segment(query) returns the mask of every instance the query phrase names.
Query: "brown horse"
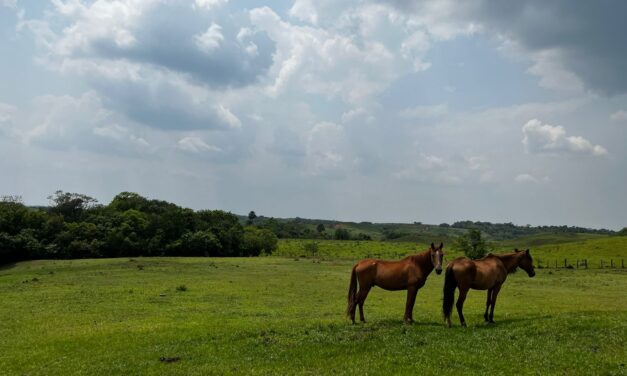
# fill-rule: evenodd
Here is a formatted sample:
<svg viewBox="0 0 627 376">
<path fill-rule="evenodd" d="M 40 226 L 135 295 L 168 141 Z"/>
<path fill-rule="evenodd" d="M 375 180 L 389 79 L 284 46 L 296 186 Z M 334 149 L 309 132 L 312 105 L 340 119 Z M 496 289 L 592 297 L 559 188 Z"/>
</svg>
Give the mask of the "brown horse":
<svg viewBox="0 0 627 376">
<path fill-rule="evenodd" d="M 442 272 L 443 244 L 436 248 L 432 242 L 429 249 L 421 253 L 406 257 L 399 261 L 387 261 L 372 259 L 364 259 L 353 266 L 348 293 L 348 305 L 346 313 L 355 324 L 355 314 L 356 306 L 359 305 L 360 321 L 365 322 L 363 307 L 365 301 L 371 288 L 377 286 L 389 291 L 407 290 L 407 297 L 404 320 L 409 323 L 413 322 L 413 308 L 418 290 L 424 285 L 428 276 L 435 267 L 437 275 Z M 359 286 L 359 292 L 357 292 L 357 282 Z"/>
<path fill-rule="evenodd" d="M 444 287 L 443 310 L 444 318 L 450 328 L 451 324 L 450 317 L 454 300 L 455 288 L 459 288 L 459 296 L 456 306 L 462 327 L 466 325 L 463 313 L 463 305 L 469 289 L 482 290 L 488 290 L 484 318 L 486 322 L 494 323 L 493 318 L 497 296 L 508 274 L 515 272 L 518 267 L 526 271 L 530 278 L 535 276 L 533 263 L 529 250 L 520 251 L 516 248 L 514 252 L 497 255 L 489 254 L 480 260 L 473 260 L 463 257 L 458 258 L 449 263 L 446 270 Z M 489 307 L 490 311 L 488 316 Z"/>
</svg>

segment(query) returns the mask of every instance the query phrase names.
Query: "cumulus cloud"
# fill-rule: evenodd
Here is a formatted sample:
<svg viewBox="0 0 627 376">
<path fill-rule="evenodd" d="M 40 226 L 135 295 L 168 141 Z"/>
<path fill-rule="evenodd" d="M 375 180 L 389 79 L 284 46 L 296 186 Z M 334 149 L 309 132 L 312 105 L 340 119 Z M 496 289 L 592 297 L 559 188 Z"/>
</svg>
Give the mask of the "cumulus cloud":
<svg viewBox="0 0 627 376">
<path fill-rule="evenodd" d="M 195 0 L 195 4 L 198 8 L 210 11 L 223 5 L 229 2 L 227 1 L 229 0 Z"/>
<path fill-rule="evenodd" d="M 602 145 L 594 145 L 586 139 L 580 136 L 567 136 L 565 128 L 561 126 L 555 126 L 543 123 L 537 119 L 531 119 L 522 128 L 524 136 L 522 142 L 525 148 L 528 153 L 573 153 L 590 154 L 596 156 L 602 156 L 607 154 L 607 150 Z"/>
<path fill-rule="evenodd" d="M 194 36 L 194 39 L 197 47 L 203 52 L 210 53 L 219 47 L 222 41 L 224 41 L 224 37 L 221 31 L 222 27 L 214 23 L 212 23 L 210 27 L 204 33 Z"/>
<path fill-rule="evenodd" d="M 520 2 L 505 2 L 493 0 L 474 1 L 474 8 L 468 15 L 484 25 L 486 30 L 491 30 L 502 37 L 513 41 L 529 54 L 534 63 L 530 71 L 541 77 L 541 84 L 547 87 L 577 89 L 584 85 L 590 89 L 603 93 L 613 95 L 627 92 L 627 78 L 622 72 L 627 63 L 627 50 L 616 47 L 623 44 L 623 35 L 627 34 L 627 24 L 622 17 L 627 11 L 627 3 L 615 2 L 602 4 L 583 0 L 561 0 L 550 2 L 535 0 Z"/>
<path fill-rule="evenodd" d="M 257 8 L 250 11 L 250 20 L 257 30 L 265 31 L 276 44 L 277 49 L 269 76 L 270 84 L 266 87 L 269 94 L 275 96 L 288 91 L 292 87 L 305 92 L 332 98 L 339 97 L 349 105 L 362 105 L 384 90 L 388 85 L 403 74 L 426 70 L 430 65 L 425 57 L 433 41 L 449 39 L 468 30 L 450 28 L 445 32 L 437 27 L 435 23 L 399 10 L 389 3 L 350 1 L 344 2 L 299 0 L 289 10 L 289 16 L 306 24 L 294 22 L 289 19 L 283 19 L 273 10 L 267 7 Z"/>
<path fill-rule="evenodd" d="M 128 126 L 123 126 L 118 123 L 121 119 L 114 113 L 104 108 L 100 97 L 94 91 L 88 91 L 79 96 L 72 96 L 68 95 L 56 96 L 49 95 L 36 97 L 28 107 L 18 110 L 10 107 L 11 118 L 7 121 L 3 122 L 6 117 L 0 105 L 0 130 L 5 124 L 4 132 L 19 142 L 25 145 L 34 145 L 48 149 L 65 150 L 82 150 L 91 151 L 103 154 L 137 154 L 151 152 L 152 148 L 146 139 Z"/>
<path fill-rule="evenodd" d="M 271 66 L 274 49 L 273 44 L 263 32 L 253 31 L 240 35 L 241 23 L 245 26 L 250 24 L 241 16 L 224 28 L 210 20 L 218 15 L 213 13 L 224 1 L 197 1 L 194 7 L 178 2 L 118 0 L 112 1 L 98 1 L 92 3 L 53 1 L 53 9 L 40 19 L 21 19 L 17 30 L 31 30 L 40 49 L 38 61 L 48 68 L 69 77 L 81 79 L 98 93 L 106 107 L 150 127 L 165 129 L 226 129 L 239 127 L 241 123 L 228 104 L 224 102 L 224 91 L 255 85 Z"/>
<path fill-rule="evenodd" d="M 208 144 L 200 138 L 196 137 L 189 136 L 181 139 L 177 142 L 177 148 L 184 151 L 193 153 L 210 152 L 219 152 L 223 150 L 213 145 Z"/>
</svg>

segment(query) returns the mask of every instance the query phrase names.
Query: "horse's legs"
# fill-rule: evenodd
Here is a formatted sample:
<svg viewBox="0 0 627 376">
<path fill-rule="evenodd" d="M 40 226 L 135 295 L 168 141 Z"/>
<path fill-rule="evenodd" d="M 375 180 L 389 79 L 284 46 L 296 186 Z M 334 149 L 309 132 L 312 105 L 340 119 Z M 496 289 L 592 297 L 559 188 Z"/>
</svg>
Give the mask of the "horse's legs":
<svg viewBox="0 0 627 376">
<path fill-rule="evenodd" d="M 487 294 L 486 306 L 484 315 L 484 319 L 487 323 L 489 320 L 488 312 L 491 304 L 493 289 L 488 289 Z"/>
<path fill-rule="evenodd" d="M 457 310 L 460 320 L 461 325 L 466 328 L 465 318 L 464 320 L 463 311 L 463 306 L 466 296 L 468 292 L 468 288 L 463 289 L 463 288 L 459 287 L 459 296 L 456 305 Z"/>
<path fill-rule="evenodd" d="M 490 323 L 494 323 L 493 317 L 494 315 L 494 311 L 497 298 L 497 296 L 501 288 L 501 285 L 498 285 L 494 287 L 491 301 L 491 307 L 490 311 L 489 320 Z"/>
<path fill-rule="evenodd" d="M 363 306 L 367 297 L 368 294 L 371 288 L 371 286 L 362 286 L 364 287 L 360 289 L 357 296 L 357 303 L 359 306 L 360 320 L 361 322 L 365 322 L 365 320 L 363 310 Z"/>
<path fill-rule="evenodd" d="M 407 290 L 407 295 L 406 308 L 405 312 L 404 321 L 408 323 L 412 323 L 413 321 L 413 310 L 418 290 L 419 289 L 415 286 L 410 286 Z"/>
</svg>

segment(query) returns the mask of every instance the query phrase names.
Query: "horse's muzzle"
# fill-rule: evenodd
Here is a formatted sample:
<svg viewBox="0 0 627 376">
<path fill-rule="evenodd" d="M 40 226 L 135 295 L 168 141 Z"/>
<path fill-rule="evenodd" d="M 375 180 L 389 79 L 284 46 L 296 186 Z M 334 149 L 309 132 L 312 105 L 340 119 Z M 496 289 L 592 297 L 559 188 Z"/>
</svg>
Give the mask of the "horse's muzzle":
<svg viewBox="0 0 627 376">
<path fill-rule="evenodd" d="M 534 277 L 536 275 L 535 271 L 531 271 L 529 274 L 529 277 Z"/>
<path fill-rule="evenodd" d="M 436 268 L 436 274 L 440 275 L 442 272 L 442 268 Z"/>
</svg>

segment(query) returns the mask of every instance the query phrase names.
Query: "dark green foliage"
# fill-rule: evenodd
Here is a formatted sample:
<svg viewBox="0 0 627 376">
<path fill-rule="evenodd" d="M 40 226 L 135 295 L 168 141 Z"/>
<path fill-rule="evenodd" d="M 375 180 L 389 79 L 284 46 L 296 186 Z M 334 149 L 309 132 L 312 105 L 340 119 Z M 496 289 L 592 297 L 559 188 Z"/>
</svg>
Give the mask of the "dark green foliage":
<svg viewBox="0 0 627 376">
<path fill-rule="evenodd" d="M 334 233 L 334 239 L 339 240 L 349 240 L 350 238 L 350 234 L 348 230 L 343 228 L 337 228 Z"/>
<path fill-rule="evenodd" d="M 16 197 L 3 197 L 0 203 L 0 263 L 31 259 L 84 258 L 148 256 L 246 256 L 272 252 L 277 247 L 277 238 L 270 230 L 253 228 L 245 232 L 236 215 L 218 210 L 205 210 L 196 212 L 164 201 L 147 199 L 136 193 L 124 192 L 117 195 L 108 206 L 96 205 L 96 200 L 86 195 L 57 191 L 50 198 L 54 206 L 39 209 L 26 207 Z"/>
<path fill-rule="evenodd" d="M 466 256 L 472 259 L 478 259 L 483 257 L 490 251 L 490 247 L 485 241 L 482 237 L 481 231 L 476 229 L 470 229 L 467 234 L 463 235 L 456 239 L 455 246 L 458 251 L 462 251 Z"/>
<path fill-rule="evenodd" d="M 614 234 L 614 231 L 603 229 L 592 229 L 573 226 L 520 226 L 509 223 L 496 223 L 484 222 L 460 221 L 452 224 L 450 227 L 466 229 L 478 229 L 495 239 L 501 240 L 514 238 L 519 236 L 550 232 L 559 233 L 585 233 L 609 235 Z"/>
<path fill-rule="evenodd" d="M 270 254 L 277 249 L 278 239 L 274 233 L 267 229 L 262 229 L 254 227 L 246 227 L 244 233 L 242 247 L 243 255 L 257 256 L 263 253 L 266 254 Z"/>
<path fill-rule="evenodd" d="M 616 235 L 623 236 L 627 236 L 627 227 L 625 227 L 616 233 L 618 234 Z"/>
</svg>

